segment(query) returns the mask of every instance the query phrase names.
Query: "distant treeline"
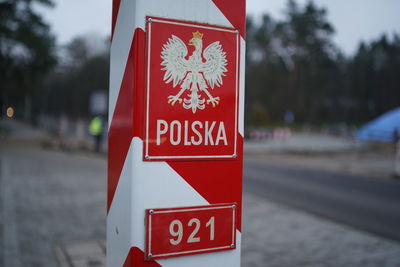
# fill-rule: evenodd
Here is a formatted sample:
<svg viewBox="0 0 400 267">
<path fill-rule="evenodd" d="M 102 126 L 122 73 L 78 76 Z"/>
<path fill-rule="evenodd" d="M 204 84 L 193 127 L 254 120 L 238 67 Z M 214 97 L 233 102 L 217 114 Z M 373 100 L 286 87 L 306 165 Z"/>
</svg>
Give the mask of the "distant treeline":
<svg viewBox="0 0 400 267">
<path fill-rule="evenodd" d="M 49 73 L 41 88 L 37 90 L 36 107 L 35 114 L 49 114 L 59 116 L 63 115 L 74 119 L 96 115 L 90 113 L 89 107 L 90 97 L 95 92 L 104 91 L 108 92 L 109 82 L 109 52 L 105 47 L 109 45 L 109 40 L 102 40 L 97 36 L 98 42 L 103 42 L 108 44 L 103 44 L 104 48 L 96 51 L 90 43 L 91 39 L 87 37 L 77 37 L 63 48 L 63 57 L 59 61 L 59 66 Z"/>
<path fill-rule="evenodd" d="M 356 54 L 350 57 L 345 56 L 333 42 L 334 29 L 327 20 L 326 11 L 310 2 L 304 6 L 297 5 L 295 1 L 289 0 L 285 11 L 286 15 L 282 20 L 275 20 L 266 14 L 259 21 L 249 16 L 247 20 L 246 71 L 246 124 L 254 126 L 267 126 L 273 124 L 281 124 L 284 120 L 312 124 L 340 122 L 355 124 L 365 122 L 393 108 L 400 106 L 400 37 L 396 35 L 388 37 L 383 35 L 370 43 L 361 43 Z M 74 118 L 89 116 L 88 102 L 92 93 L 101 90 L 108 90 L 109 64 L 109 54 L 106 48 L 96 50 L 93 36 L 77 37 L 64 47 L 56 46 L 49 27 L 32 8 L 33 3 L 52 6 L 52 0 L 8 0 L 0 3 L 0 65 L 1 93 L 0 106 L 3 111 L 8 106 L 16 107 L 16 115 L 34 120 L 38 114 L 47 114 L 53 116 L 63 115 Z"/>
<path fill-rule="evenodd" d="M 35 122 L 39 115 L 44 114 L 53 117 L 64 116 L 74 118 L 89 116 L 89 103 L 90 95 L 95 92 L 108 90 L 109 64 L 109 55 L 108 50 L 109 40 L 103 40 L 97 36 L 92 35 L 77 37 L 66 45 L 58 46 L 49 26 L 35 8 L 39 5 L 50 8 L 54 6 L 54 0 L 5 0 L 0 2 L 0 115 L 5 117 L 5 110 L 11 106 L 15 111 L 14 116 Z"/>
<path fill-rule="evenodd" d="M 51 34 L 49 25 L 46 24 L 34 7 L 41 5 L 47 7 L 52 7 L 54 3 L 50 0 L 4 0 L 0 2 L 0 115 L 2 116 L 5 112 L 6 108 L 11 107 L 15 109 L 15 115 L 29 119 L 33 118 L 32 110 L 35 103 L 33 99 L 36 95 L 38 90 L 42 85 L 48 74 L 57 64 L 55 40 L 54 36 Z"/>
<path fill-rule="evenodd" d="M 265 125 L 283 122 L 285 114 L 294 115 L 295 122 L 315 124 L 334 122 L 359 123 L 369 120 L 388 110 L 400 106 L 400 39 L 398 35 L 388 37 L 384 35 L 369 44 L 361 43 L 355 55 L 351 57 L 345 57 L 332 41 L 334 30 L 331 24 L 327 20 L 326 11 L 310 2 L 303 7 L 298 5 L 293 1 L 288 1 L 285 18 L 277 22 L 265 13 L 260 23 L 251 17 L 247 18 L 247 53 L 246 76 L 246 125 Z"/>
</svg>

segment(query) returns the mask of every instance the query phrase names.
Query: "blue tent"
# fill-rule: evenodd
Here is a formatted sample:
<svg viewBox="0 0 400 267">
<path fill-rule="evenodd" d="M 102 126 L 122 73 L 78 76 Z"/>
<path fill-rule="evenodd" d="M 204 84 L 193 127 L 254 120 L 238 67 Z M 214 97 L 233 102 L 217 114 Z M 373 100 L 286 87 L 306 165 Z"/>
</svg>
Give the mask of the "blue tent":
<svg viewBox="0 0 400 267">
<path fill-rule="evenodd" d="M 400 138 L 400 107 L 383 114 L 375 119 L 364 126 L 357 132 L 357 138 L 363 141 L 371 141 L 390 142 L 394 142 L 396 138 Z"/>
</svg>

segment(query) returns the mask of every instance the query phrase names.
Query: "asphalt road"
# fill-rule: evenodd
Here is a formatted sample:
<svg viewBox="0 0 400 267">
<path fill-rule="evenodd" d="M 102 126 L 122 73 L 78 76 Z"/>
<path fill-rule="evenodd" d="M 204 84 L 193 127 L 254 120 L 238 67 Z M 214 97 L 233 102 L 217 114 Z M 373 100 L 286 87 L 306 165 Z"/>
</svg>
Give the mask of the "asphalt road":
<svg viewBox="0 0 400 267">
<path fill-rule="evenodd" d="M 296 167 L 265 162 L 253 157 L 247 157 L 244 166 L 244 190 L 262 197 L 310 212 L 345 224 L 395 240 L 400 241 L 400 181 L 381 178 L 350 175 L 338 172 L 332 172 Z"/>
</svg>

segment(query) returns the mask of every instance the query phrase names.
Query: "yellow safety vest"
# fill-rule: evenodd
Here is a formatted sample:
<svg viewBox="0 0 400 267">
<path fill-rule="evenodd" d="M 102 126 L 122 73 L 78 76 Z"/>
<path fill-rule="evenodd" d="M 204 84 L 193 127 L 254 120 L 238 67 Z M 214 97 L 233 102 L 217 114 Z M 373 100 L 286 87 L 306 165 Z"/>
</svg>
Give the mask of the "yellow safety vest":
<svg viewBox="0 0 400 267">
<path fill-rule="evenodd" d="M 98 117 L 94 117 L 91 121 L 89 127 L 89 133 L 94 136 L 100 135 L 102 132 L 102 120 Z"/>
</svg>

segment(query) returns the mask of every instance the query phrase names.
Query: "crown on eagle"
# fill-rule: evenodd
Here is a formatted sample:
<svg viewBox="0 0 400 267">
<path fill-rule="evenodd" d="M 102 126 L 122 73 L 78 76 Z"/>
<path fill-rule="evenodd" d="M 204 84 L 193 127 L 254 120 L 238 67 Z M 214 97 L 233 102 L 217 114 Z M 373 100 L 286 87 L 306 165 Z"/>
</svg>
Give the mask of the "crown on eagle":
<svg viewBox="0 0 400 267">
<path fill-rule="evenodd" d="M 194 32 L 192 32 L 193 36 L 193 38 L 195 38 L 201 40 L 202 40 L 203 34 L 198 31 Z"/>
</svg>

